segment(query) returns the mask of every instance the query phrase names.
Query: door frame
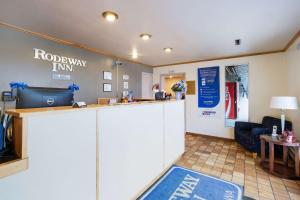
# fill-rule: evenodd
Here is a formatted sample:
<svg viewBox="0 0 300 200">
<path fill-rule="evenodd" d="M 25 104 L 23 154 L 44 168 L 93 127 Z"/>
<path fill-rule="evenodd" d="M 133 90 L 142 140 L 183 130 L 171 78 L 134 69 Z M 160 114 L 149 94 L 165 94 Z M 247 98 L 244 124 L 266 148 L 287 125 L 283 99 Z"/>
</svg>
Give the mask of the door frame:
<svg viewBox="0 0 300 200">
<path fill-rule="evenodd" d="M 160 74 L 160 89 L 162 90 L 164 87 L 165 83 L 165 79 L 166 77 L 175 76 L 183 76 L 185 81 L 186 81 L 186 73 L 184 72 L 179 72 L 175 73 L 176 72 L 172 73 Z"/>
</svg>

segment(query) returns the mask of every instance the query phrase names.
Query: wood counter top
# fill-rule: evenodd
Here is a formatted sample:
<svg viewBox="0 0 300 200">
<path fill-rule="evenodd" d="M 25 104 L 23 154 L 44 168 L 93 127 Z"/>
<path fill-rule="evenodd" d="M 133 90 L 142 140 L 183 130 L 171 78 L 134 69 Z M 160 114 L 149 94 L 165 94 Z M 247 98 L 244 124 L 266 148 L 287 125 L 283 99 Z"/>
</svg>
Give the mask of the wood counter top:
<svg viewBox="0 0 300 200">
<path fill-rule="evenodd" d="M 15 117 L 19 117 L 20 118 L 28 116 L 44 114 L 56 113 L 65 112 L 69 112 L 80 111 L 90 109 L 95 109 L 103 107 L 123 106 L 141 105 L 143 104 L 164 103 L 173 102 L 176 100 L 170 100 L 166 101 L 145 101 L 129 103 L 118 103 L 109 105 L 105 105 L 91 104 L 84 108 L 74 108 L 70 106 L 50 107 L 38 108 L 18 109 L 10 109 L 6 111 L 6 113 Z"/>
</svg>

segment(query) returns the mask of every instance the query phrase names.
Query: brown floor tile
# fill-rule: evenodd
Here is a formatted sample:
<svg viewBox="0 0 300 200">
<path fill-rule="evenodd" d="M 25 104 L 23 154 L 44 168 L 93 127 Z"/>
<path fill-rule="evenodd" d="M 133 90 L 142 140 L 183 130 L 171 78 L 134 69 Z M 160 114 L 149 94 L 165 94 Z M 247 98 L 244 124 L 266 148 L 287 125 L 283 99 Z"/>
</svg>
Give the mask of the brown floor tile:
<svg viewBox="0 0 300 200">
<path fill-rule="evenodd" d="M 300 199 L 300 195 L 292 193 L 289 193 L 290 197 L 291 200 L 299 200 Z"/>
<path fill-rule="evenodd" d="M 287 200 L 300 200 L 300 180 L 297 181 L 282 179 L 269 174 L 262 169 L 259 164 L 259 158 L 253 160 L 252 153 L 245 151 L 240 145 L 233 141 L 211 138 L 202 136 L 188 135 L 186 137 L 186 151 L 180 160 L 175 164 L 209 175 L 220 178 L 224 180 L 233 182 L 244 186 L 244 191 L 245 195 L 254 199 L 258 199 L 262 200 L 266 199 Z"/>
</svg>

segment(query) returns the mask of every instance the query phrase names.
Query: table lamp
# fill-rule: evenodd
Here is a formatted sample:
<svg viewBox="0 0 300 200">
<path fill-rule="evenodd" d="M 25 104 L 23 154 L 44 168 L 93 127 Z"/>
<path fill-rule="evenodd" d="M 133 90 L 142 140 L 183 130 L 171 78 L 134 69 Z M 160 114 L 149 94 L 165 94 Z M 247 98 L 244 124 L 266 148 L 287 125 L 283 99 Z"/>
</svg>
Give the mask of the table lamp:
<svg viewBox="0 0 300 200">
<path fill-rule="evenodd" d="M 272 97 L 270 107 L 276 109 L 280 109 L 281 111 L 281 124 L 282 132 L 286 131 L 285 130 L 285 116 L 284 111 L 287 110 L 294 110 L 298 109 L 298 105 L 297 98 L 295 97 L 283 96 L 279 96 L 277 97 Z"/>
</svg>

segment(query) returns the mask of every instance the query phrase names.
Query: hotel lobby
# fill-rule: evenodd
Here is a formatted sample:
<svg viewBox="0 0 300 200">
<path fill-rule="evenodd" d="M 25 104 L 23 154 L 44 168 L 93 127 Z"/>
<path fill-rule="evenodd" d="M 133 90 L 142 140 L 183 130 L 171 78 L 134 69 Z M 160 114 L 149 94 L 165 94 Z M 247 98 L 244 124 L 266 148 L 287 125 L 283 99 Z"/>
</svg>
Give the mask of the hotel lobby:
<svg viewBox="0 0 300 200">
<path fill-rule="evenodd" d="M 300 78 L 300 0 L 244 0 L 211 1 L 148 0 L 144 1 L 132 0 L 123 1 L 107 0 L 68 1 L 64 0 L 1 0 L 0 7 L 0 200 L 227 200 L 300 200 Z"/>
</svg>

